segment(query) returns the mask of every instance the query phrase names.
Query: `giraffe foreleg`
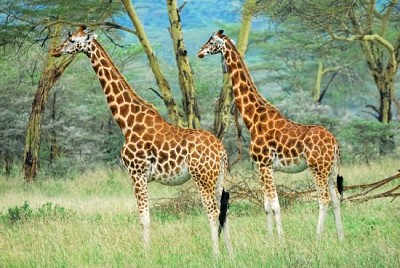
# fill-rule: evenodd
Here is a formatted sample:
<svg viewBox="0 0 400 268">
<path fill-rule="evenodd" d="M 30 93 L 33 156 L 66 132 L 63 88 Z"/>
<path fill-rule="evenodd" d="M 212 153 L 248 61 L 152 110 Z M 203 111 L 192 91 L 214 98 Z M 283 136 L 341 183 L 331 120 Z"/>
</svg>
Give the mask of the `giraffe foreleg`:
<svg viewBox="0 0 400 268">
<path fill-rule="evenodd" d="M 280 207 L 279 200 L 275 184 L 273 178 L 273 171 L 272 166 L 260 166 L 259 164 L 259 169 L 261 174 L 261 178 L 260 178 L 264 193 L 264 205 L 267 216 L 267 229 L 270 236 L 273 232 L 273 225 L 272 220 L 274 215 L 276 225 L 277 233 L 279 238 L 283 238 L 283 231 L 281 219 Z"/>
<path fill-rule="evenodd" d="M 145 249 L 148 250 L 150 247 L 150 215 L 149 208 L 148 199 L 147 180 L 145 175 L 140 176 L 132 175 L 132 182 L 135 195 L 136 199 L 139 216 L 139 220 L 142 228 L 143 236 L 143 241 Z"/>
</svg>

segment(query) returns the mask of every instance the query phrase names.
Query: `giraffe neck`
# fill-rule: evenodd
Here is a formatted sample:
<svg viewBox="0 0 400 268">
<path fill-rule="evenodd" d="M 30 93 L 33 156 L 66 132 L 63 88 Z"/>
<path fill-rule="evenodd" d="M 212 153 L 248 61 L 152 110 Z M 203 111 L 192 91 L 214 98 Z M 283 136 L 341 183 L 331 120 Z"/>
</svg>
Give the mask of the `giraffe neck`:
<svg viewBox="0 0 400 268">
<path fill-rule="evenodd" d="M 230 39 L 226 37 L 225 42 L 225 50 L 223 53 L 224 60 L 231 78 L 234 96 L 236 105 L 240 113 L 247 128 L 251 131 L 255 124 L 260 121 L 260 113 L 267 117 L 263 121 L 278 119 L 283 117 L 278 110 L 261 95 L 254 83 L 245 64 L 241 55 L 232 43 Z"/>
<path fill-rule="evenodd" d="M 121 129 L 124 134 L 133 126 L 133 123 L 137 123 L 139 116 L 135 116 L 141 113 L 149 115 L 156 118 L 156 120 L 147 120 L 140 122 L 151 126 L 156 122 L 163 121 L 157 110 L 150 104 L 137 95 L 136 93 L 115 65 L 111 58 L 97 40 L 93 40 L 85 54 L 90 58 L 92 66 L 101 84 L 113 117 Z M 144 115 L 139 118 L 144 118 Z"/>
</svg>

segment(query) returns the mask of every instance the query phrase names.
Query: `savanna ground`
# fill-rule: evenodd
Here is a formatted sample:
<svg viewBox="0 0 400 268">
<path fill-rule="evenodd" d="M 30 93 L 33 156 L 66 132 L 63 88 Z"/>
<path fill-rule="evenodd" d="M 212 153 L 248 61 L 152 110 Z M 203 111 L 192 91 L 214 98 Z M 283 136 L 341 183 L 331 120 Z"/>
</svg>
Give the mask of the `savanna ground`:
<svg viewBox="0 0 400 268">
<path fill-rule="evenodd" d="M 23 183 L 22 174 L 9 178 L 0 177 L 0 267 L 398 267 L 400 262 L 400 199 L 378 199 L 362 203 L 342 203 L 342 214 L 346 239 L 342 244 L 337 240 L 332 211 L 328 214 L 323 239 L 317 242 L 315 235 L 318 207 L 316 200 L 298 201 L 282 208 L 282 217 L 285 234 L 285 242 L 278 242 L 276 237 L 267 237 L 263 207 L 240 200 L 232 200 L 229 219 L 235 259 L 229 259 L 222 239 L 220 244 L 221 254 L 218 259 L 213 258 L 208 221 L 195 196 L 195 204 L 188 204 L 183 197 L 182 205 L 172 199 L 189 191 L 191 183 L 173 188 L 153 183 L 149 185 L 151 204 L 152 229 L 151 250 L 146 253 L 142 248 L 141 232 L 138 220 L 135 202 L 127 173 L 119 169 L 97 168 L 82 175 L 71 176 L 67 179 L 46 178 L 32 184 Z M 400 167 L 396 159 L 387 159 L 367 165 L 343 166 L 341 172 L 345 177 L 345 185 L 361 184 L 376 181 L 394 174 Z M 277 174 L 277 183 L 295 186 L 312 182 L 308 171 L 295 175 Z M 247 174 L 255 173 L 249 165 L 243 164 L 232 171 L 230 181 L 246 178 L 257 188 L 259 184 Z M 387 186 L 393 188 L 399 181 L 395 181 Z"/>
</svg>

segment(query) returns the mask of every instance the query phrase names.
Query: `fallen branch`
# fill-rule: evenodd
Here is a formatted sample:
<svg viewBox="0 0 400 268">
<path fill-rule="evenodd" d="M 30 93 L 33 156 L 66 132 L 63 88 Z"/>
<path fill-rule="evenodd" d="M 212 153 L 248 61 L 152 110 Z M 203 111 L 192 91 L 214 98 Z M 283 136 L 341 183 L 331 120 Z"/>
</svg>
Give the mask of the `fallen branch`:
<svg viewBox="0 0 400 268">
<path fill-rule="evenodd" d="M 396 193 L 397 190 L 400 189 L 400 184 L 389 190 L 382 193 L 377 194 L 368 196 L 368 194 L 377 189 L 390 182 L 400 178 L 400 171 L 399 173 L 379 181 L 373 183 L 360 185 L 356 185 L 344 187 L 345 190 L 363 189 L 363 191 L 359 193 L 350 196 L 343 199 L 345 201 L 363 202 L 378 198 L 391 197 L 395 198 L 393 200 L 399 196 L 400 196 L 400 193 Z"/>
<path fill-rule="evenodd" d="M 253 172 L 252 175 L 246 176 L 242 174 L 231 174 L 226 180 L 225 186 L 230 193 L 231 199 L 231 204 L 241 201 L 246 201 L 261 206 L 264 202 L 264 194 L 257 180 Z M 400 172 L 392 176 L 372 183 L 346 186 L 345 185 L 344 190 L 349 192 L 360 191 L 345 197 L 342 201 L 349 202 L 356 202 L 360 203 L 375 199 L 392 197 L 393 200 L 400 196 L 400 184 L 390 189 L 380 193 L 370 194 L 393 181 L 400 178 Z M 172 198 L 159 198 L 155 200 L 155 207 L 161 210 L 171 210 L 180 213 L 193 210 L 197 207 L 201 207 L 200 197 L 195 186 L 191 185 L 181 189 L 177 196 Z M 284 185 L 277 185 L 278 195 L 283 206 L 292 204 L 295 201 L 306 198 L 306 200 L 315 200 L 317 197 L 317 192 L 313 184 L 301 185 L 296 188 L 291 188 Z"/>
</svg>

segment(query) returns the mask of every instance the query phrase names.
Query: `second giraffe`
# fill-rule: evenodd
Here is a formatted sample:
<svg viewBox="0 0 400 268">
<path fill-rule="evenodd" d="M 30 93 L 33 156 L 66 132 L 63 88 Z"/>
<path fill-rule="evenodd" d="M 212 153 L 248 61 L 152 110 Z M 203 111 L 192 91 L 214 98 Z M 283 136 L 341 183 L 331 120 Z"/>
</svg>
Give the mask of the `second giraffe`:
<svg viewBox="0 0 400 268">
<path fill-rule="evenodd" d="M 198 52 L 198 57 L 202 58 L 208 55 L 221 53 L 231 78 L 234 96 L 236 105 L 251 136 L 250 152 L 261 174 L 260 180 L 264 191 L 264 204 L 267 215 L 267 224 L 268 232 L 272 235 L 272 214 L 274 214 L 278 236 L 282 238 L 283 234 L 281 223 L 280 207 L 276 188 L 273 176 L 273 171 L 280 171 L 288 173 L 297 173 L 309 168 L 314 178 L 317 189 L 319 201 L 319 217 L 317 227 L 317 238 L 321 237 L 329 203 L 332 199 L 337 232 L 339 240 L 344 239 L 340 208 L 340 197 L 335 185 L 335 179 L 338 174 L 339 158 L 339 147 L 336 138 L 324 127 L 316 125 L 303 125 L 297 124 L 287 119 L 271 104 L 262 96 L 255 85 L 241 56 L 231 39 L 224 35 L 222 29 L 211 36 Z M 340 190 L 342 181 L 338 175 L 338 187 Z"/>
</svg>

